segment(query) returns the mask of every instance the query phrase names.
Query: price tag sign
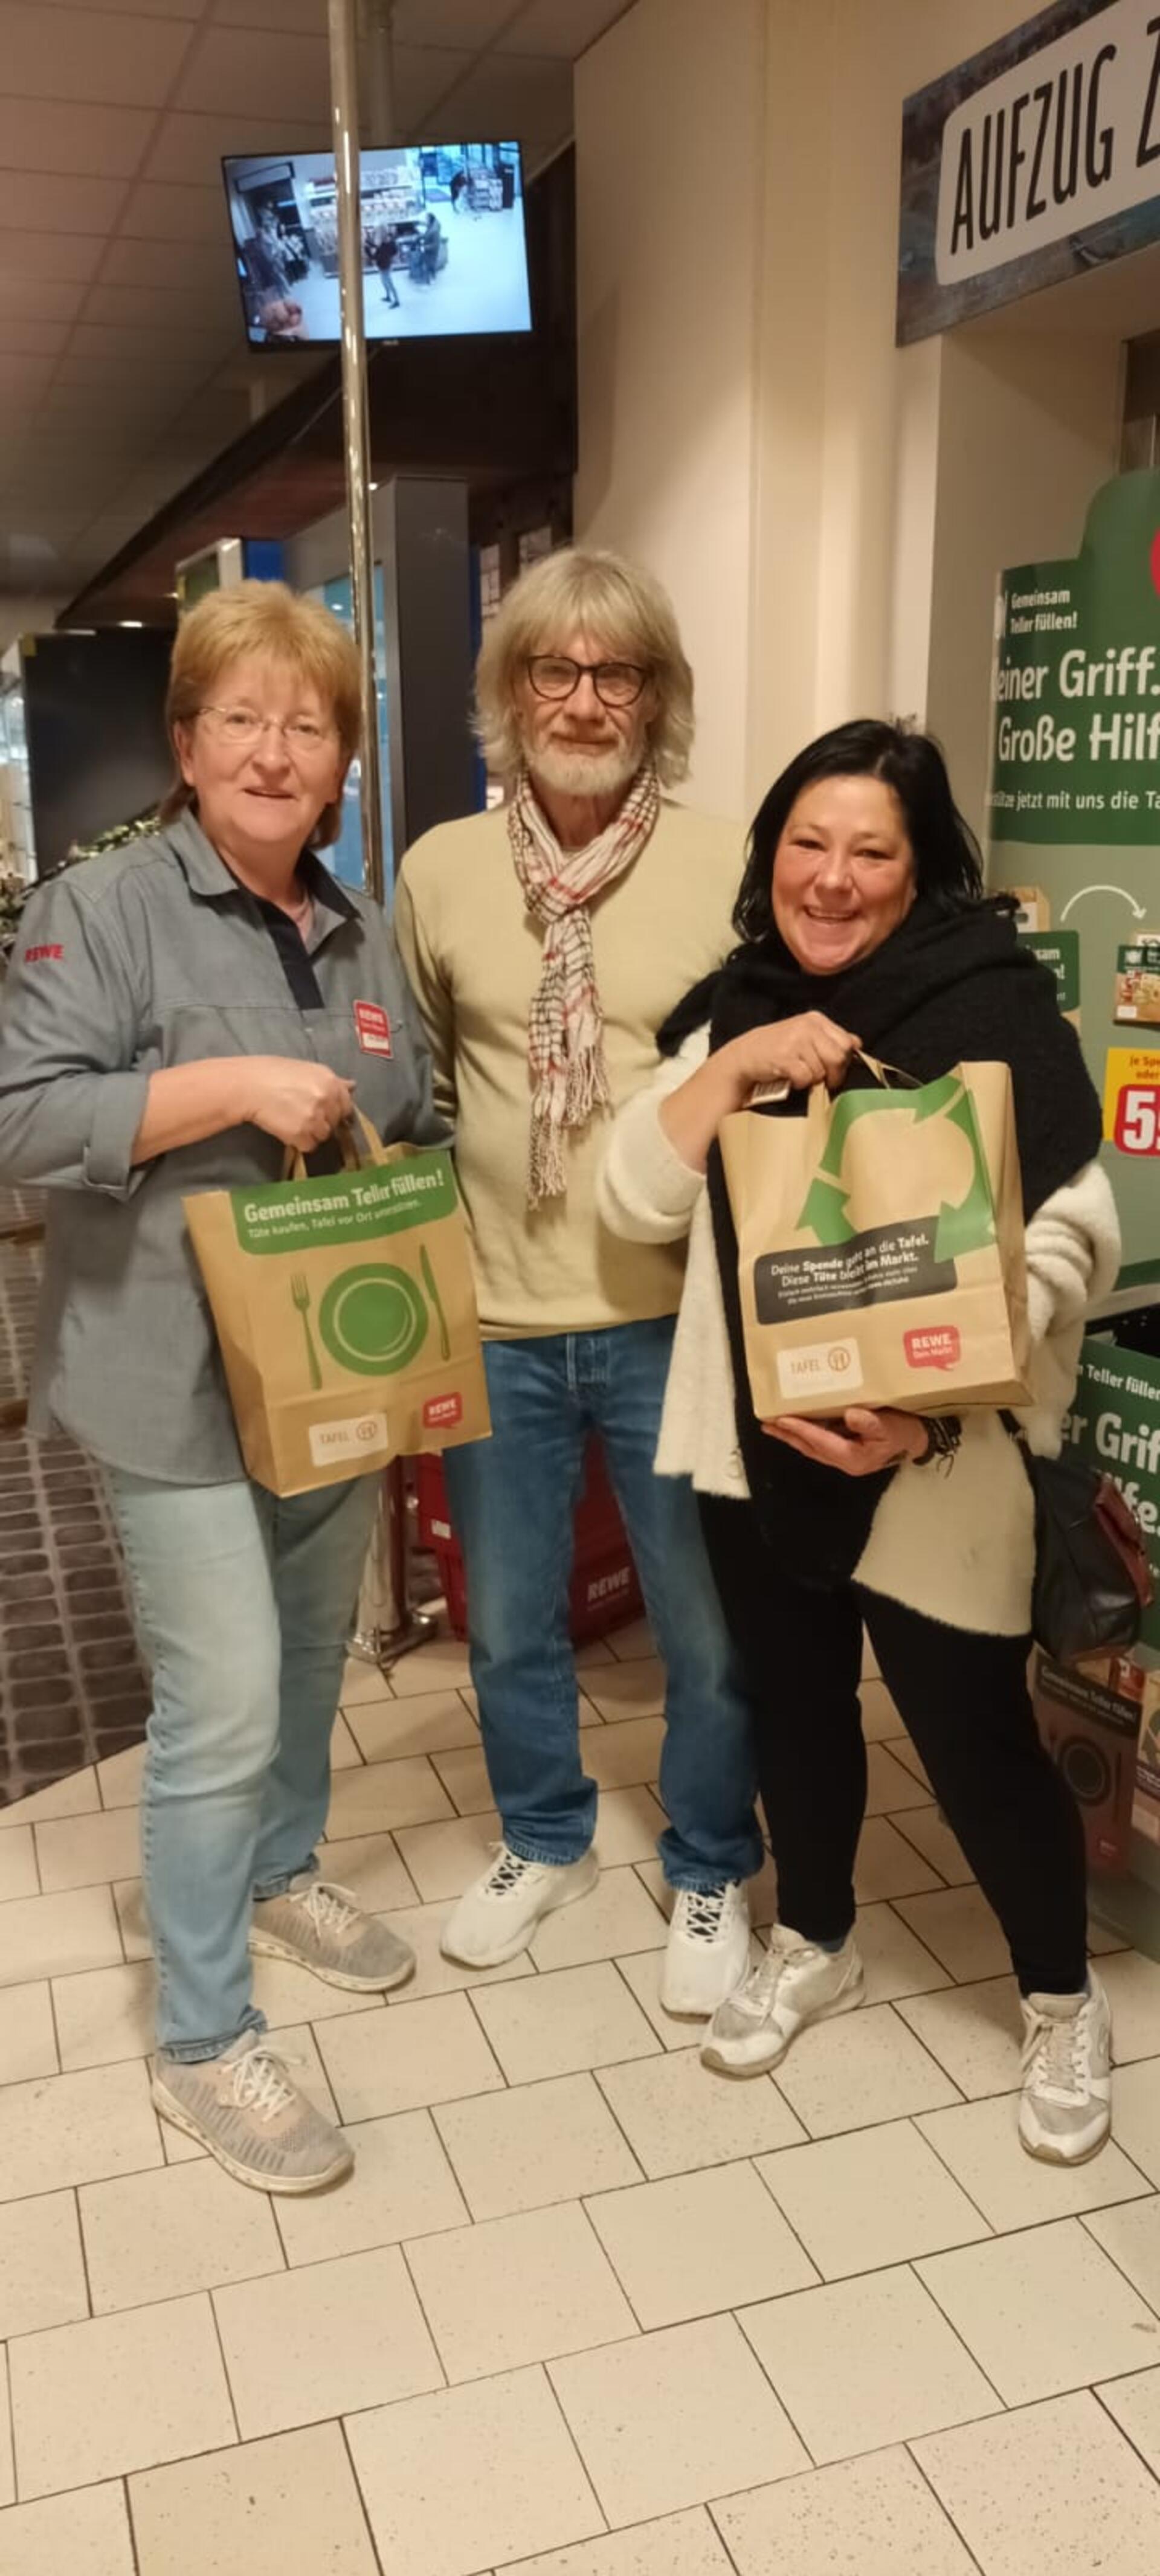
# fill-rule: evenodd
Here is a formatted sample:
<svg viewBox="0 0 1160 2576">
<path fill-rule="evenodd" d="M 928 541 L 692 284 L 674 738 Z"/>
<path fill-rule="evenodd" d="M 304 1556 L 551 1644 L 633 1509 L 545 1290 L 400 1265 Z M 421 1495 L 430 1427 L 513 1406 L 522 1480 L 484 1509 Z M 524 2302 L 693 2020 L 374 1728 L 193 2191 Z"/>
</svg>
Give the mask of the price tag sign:
<svg viewBox="0 0 1160 2576">
<path fill-rule="evenodd" d="M 1135 1156 L 1160 1155 L 1160 1051 L 1114 1049 L 1107 1052 L 1104 1099 L 1104 1135 L 1124 1154 Z"/>
</svg>

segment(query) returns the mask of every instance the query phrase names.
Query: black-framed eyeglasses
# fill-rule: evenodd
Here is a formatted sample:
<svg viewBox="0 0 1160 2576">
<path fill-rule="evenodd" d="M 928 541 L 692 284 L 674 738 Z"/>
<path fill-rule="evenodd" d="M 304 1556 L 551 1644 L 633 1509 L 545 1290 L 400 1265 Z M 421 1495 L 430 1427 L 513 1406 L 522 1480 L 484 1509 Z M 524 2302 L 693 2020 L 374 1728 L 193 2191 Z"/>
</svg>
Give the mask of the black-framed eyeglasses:
<svg viewBox="0 0 1160 2576">
<path fill-rule="evenodd" d="M 542 654 L 529 657 L 527 664 L 528 678 L 535 693 L 544 700 L 563 701 L 572 695 L 585 675 L 590 677 L 600 703 L 610 708 L 619 709 L 635 704 L 650 677 L 647 669 L 629 662 L 610 660 L 587 664 L 566 656 Z"/>
</svg>

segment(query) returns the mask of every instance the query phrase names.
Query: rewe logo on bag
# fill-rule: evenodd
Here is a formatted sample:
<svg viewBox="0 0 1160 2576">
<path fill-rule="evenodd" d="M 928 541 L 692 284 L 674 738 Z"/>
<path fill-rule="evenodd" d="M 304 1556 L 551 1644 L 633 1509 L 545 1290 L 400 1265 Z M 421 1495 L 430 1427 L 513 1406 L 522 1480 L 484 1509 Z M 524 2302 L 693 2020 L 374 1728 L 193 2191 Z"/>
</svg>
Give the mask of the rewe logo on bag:
<svg viewBox="0 0 1160 2576">
<path fill-rule="evenodd" d="M 424 1403 L 422 1416 L 424 1427 L 429 1428 L 452 1427 L 461 1421 L 463 1414 L 463 1403 L 461 1395 L 456 1391 L 442 1396 L 429 1399 Z"/>
</svg>

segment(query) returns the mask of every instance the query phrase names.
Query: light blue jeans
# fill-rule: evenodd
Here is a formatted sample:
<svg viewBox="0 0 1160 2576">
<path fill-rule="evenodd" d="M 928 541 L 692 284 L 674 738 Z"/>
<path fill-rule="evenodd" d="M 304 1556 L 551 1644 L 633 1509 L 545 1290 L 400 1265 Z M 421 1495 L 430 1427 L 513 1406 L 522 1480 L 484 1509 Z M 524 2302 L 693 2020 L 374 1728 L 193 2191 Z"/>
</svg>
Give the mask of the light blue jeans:
<svg viewBox="0 0 1160 2576">
<path fill-rule="evenodd" d="M 191 2062 L 220 2055 L 243 2030 L 265 2027 L 253 2003 L 248 1938 L 252 1900 L 282 1891 L 297 1873 L 312 1868 L 329 1801 L 330 1745 L 348 1637 L 374 1517 L 379 1480 L 373 1475 L 282 1501 L 248 1480 L 186 1488 L 105 1469 L 153 1689 L 142 1806 L 142 1863 L 157 1970 L 159 2044 L 174 2057 Z"/>
<path fill-rule="evenodd" d="M 492 1439 L 447 1450 L 444 1463 L 450 1510 L 466 1563 L 472 1671 L 491 1786 L 508 1846 L 525 1859 L 560 1865 L 578 1860 L 594 1838 L 597 1786 L 584 1774 L 568 1610 L 574 1515 L 589 1432 L 600 1431 L 613 1485 L 629 1537 L 667 1682 L 660 1788 L 670 1821 L 659 1847 L 667 1878 L 678 1887 L 703 1888 L 756 1873 L 764 1853 L 754 1811 L 756 1776 L 752 1719 L 704 1547 L 691 1482 L 655 1475 L 653 1466 L 675 1323 L 666 1317 L 584 1333 L 490 1342 L 484 1350 L 493 1428 Z"/>
</svg>

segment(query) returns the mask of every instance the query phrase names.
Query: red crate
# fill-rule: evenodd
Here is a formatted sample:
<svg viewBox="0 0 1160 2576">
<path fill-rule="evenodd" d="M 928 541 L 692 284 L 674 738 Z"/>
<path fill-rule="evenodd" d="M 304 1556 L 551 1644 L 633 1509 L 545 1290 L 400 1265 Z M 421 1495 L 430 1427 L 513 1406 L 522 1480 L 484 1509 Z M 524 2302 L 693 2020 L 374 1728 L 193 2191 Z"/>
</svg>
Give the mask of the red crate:
<svg viewBox="0 0 1160 2576">
<path fill-rule="evenodd" d="M 599 1445 L 593 1441 L 587 1454 L 585 1484 L 576 1512 L 574 1564 L 570 1587 L 571 1631 L 574 1642 L 586 1641 L 640 1616 L 643 1606 L 636 1570 Z M 434 1551 L 453 1633 L 462 1639 L 467 1633 L 466 1577 L 461 1553 L 451 1527 L 441 1460 L 425 1454 L 416 1461 L 419 1542 Z"/>
</svg>

